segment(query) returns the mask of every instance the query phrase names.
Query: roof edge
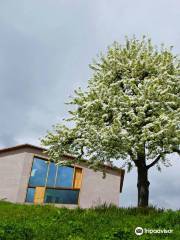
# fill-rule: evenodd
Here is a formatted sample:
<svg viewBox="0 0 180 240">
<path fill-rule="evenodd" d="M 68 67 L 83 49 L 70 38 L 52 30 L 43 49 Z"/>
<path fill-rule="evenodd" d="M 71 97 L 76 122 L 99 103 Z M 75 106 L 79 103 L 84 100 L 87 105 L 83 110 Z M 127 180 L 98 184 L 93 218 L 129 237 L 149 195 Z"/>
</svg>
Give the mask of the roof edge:
<svg viewBox="0 0 180 240">
<path fill-rule="evenodd" d="M 0 154 L 3 153 L 4 153 L 20 149 L 24 148 L 28 148 L 35 149 L 42 151 L 46 151 L 48 149 L 43 147 L 42 147 L 26 143 L 25 144 L 15 145 L 17 146 L 8 147 L 0 149 Z M 114 166 L 105 165 L 106 169 L 113 169 L 111 170 L 119 171 L 121 174 L 122 178 L 121 182 L 120 191 L 122 191 L 123 182 L 125 170 L 115 166 L 113 167 Z M 76 158 L 75 157 L 69 154 L 64 154 L 64 157 L 74 158 L 72 159 Z M 84 162 L 86 161 L 85 159 Z"/>
<path fill-rule="evenodd" d="M 0 149 L 0 153 L 8 152 L 11 151 L 27 147 L 37 149 L 44 151 L 48 149 L 42 147 L 33 145 L 32 144 L 24 143 L 26 144 L 15 145 L 17 146 L 8 147 Z"/>
</svg>

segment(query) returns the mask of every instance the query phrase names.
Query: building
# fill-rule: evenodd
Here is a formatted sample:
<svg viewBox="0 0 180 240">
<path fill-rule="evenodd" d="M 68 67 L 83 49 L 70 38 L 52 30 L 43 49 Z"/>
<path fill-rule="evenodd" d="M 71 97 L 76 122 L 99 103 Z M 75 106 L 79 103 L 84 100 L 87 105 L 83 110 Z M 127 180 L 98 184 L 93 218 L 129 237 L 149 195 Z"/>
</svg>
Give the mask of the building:
<svg viewBox="0 0 180 240">
<path fill-rule="evenodd" d="M 81 165 L 67 166 L 61 166 L 49 161 L 47 156 L 44 152 L 44 148 L 39 147 L 28 144 L 24 144 L 13 147 L 0 149 L 0 200 L 5 200 L 18 203 L 34 203 L 38 204 L 47 203 L 51 203 L 73 208 L 77 206 L 84 208 L 87 208 L 103 204 L 113 204 L 119 207 L 119 197 L 122 190 L 124 174 L 124 170 L 117 168 L 106 166 L 106 176 L 104 179 L 101 171 L 95 171 L 88 168 L 86 161 L 84 161 Z M 67 160 L 73 156 L 66 155 L 63 159 Z"/>
</svg>

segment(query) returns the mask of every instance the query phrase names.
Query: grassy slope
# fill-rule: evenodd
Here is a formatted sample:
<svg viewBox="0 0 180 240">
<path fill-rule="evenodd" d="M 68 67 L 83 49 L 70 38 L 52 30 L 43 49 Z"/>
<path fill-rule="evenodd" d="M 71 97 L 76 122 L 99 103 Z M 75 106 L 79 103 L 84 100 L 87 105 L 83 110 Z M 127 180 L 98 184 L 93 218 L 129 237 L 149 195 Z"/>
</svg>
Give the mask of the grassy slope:
<svg viewBox="0 0 180 240">
<path fill-rule="evenodd" d="M 114 240 L 121 239 L 125 240 L 134 239 L 167 239 L 180 240 L 180 211 L 172 212 L 174 211 L 165 211 L 152 209 L 138 209 L 134 208 L 128 209 L 118 209 L 114 207 L 100 207 L 96 209 L 83 210 L 81 209 L 71 210 L 63 208 L 57 208 L 50 206 L 44 206 L 22 205 L 0 202 L 0 240 L 11 239 L 47 240 L 55 239 L 72 240 Z M 173 229 L 175 233 L 168 235 L 155 235 L 145 234 L 139 237 L 134 234 L 134 229 L 138 226 L 157 229 L 160 228 Z"/>
</svg>

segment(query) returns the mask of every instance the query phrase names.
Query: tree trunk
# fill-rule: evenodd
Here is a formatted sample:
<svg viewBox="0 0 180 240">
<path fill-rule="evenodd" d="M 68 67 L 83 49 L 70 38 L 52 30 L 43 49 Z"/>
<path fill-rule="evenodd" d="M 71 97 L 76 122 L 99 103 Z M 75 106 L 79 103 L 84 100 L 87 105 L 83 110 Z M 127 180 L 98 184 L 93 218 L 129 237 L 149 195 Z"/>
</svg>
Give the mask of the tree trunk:
<svg viewBox="0 0 180 240">
<path fill-rule="evenodd" d="M 139 164 L 141 165 L 137 166 L 138 179 L 137 185 L 138 191 L 138 207 L 148 207 L 149 195 L 149 184 L 150 184 L 148 180 L 148 169 L 147 169 L 145 164 Z"/>
</svg>

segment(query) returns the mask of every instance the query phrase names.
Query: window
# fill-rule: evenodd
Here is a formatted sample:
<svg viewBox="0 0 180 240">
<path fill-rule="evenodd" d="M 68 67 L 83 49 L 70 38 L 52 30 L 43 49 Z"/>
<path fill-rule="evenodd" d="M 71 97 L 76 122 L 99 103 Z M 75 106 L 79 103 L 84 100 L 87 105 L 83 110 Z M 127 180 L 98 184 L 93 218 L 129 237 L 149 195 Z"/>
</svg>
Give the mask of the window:
<svg viewBox="0 0 180 240">
<path fill-rule="evenodd" d="M 35 188 L 28 188 L 27 192 L 26 201 L 27 202 L 34 202 L 34 200 Z"/>
<path fill-rule="evenodd" d="M 50 187 L 54 187 L 55 185 L 55 181 L 57 169 L 57 167 L 54 163 L 50 162 L 49 167 L 48 176 L 46 185 Z"/>
<path fill-rule="evenodd" d="M 45 196 L 45 203 L 53 203 L 70 204 L 77 204 L 78 202 L 79 190 L 64 190 L 50 189 L 46 189 Z"/>
<path fill-rule="evenodd" d="M 56 187 L 70 187 L 68 188 L 72 187 L 73 182 L 73 178 L 74 168 L 65 166 L 59 166 L 58 168 L 56 182 Z"/>
<path fill-rule="evenodd" d="M 78 203 L 79 192 L 81 184 L 82 169 L 80 168 L 68 166 L 59 166 L 52 162 L 49 162 L 39 158 L 35 157 L 33 162 L 30 179 L 29 180 L 29 184 L 26 197 L 26 202 L 43 203 L 43 202 L 48 203 L 55 203 L 74 204 Z"/>
<path fill-rule="evenodd" d="M 34 158 L 34 160 L 32 168 L 31 175 L 29 183 L 30 186 L 45 186 L 45 184 L 47 173 L 48 165 L 46 161 L 36 158 Z"/>
</svg>

